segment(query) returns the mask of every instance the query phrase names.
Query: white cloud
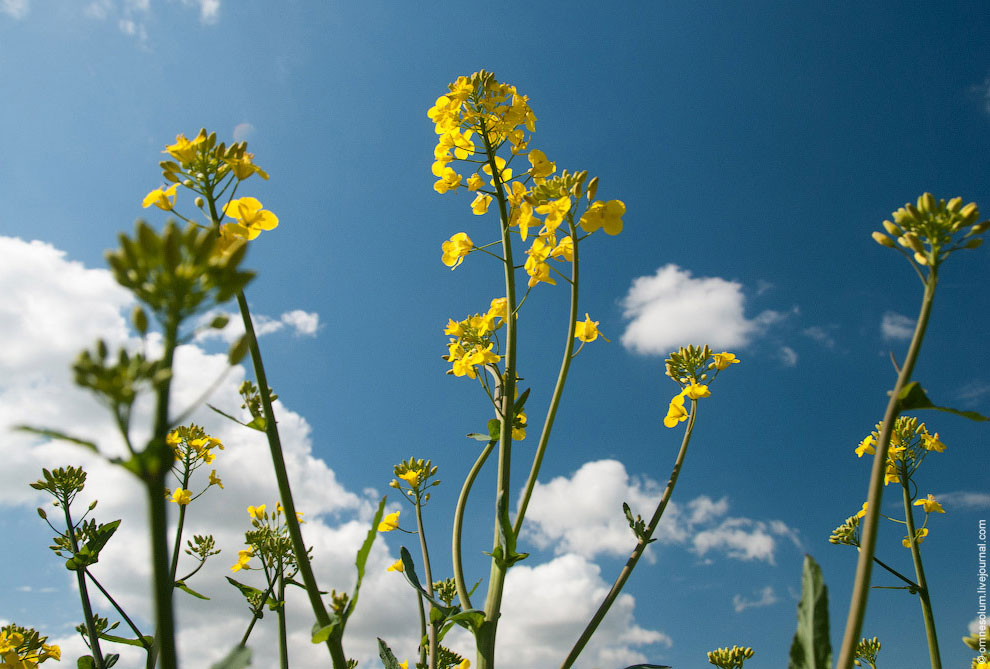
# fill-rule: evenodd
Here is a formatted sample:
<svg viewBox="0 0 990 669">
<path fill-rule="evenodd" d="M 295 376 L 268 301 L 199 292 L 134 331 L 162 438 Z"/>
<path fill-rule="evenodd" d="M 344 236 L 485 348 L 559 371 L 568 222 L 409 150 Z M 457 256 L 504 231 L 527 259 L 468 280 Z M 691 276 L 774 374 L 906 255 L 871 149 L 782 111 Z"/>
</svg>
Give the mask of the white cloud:
<svg viewBox="0 0 990 669">
<path fill-rule="evenodd" d="M 782 346 L 778 351 L 778 358 L 785 367 L 793 367 L 797 364 L 798 358 L 798 354 L 793 349 L 788 346 Z"/>
<path fill-rule="evenodd" d="M 210 340 L 218 339 L 229 344 L 240 338 L 244 333 L 243 321 L 239 312 L 227 311 L 220 309 L 215 309 L 200 316 L 195 323 L 197 332 L 195 340 L 199 344 Z M 284 313 L 276 320 L 262 314 L 252 314 L 252 322 L 257 336 L 259 337 L 281 331 L 287 327 L 297 336 L 315 336 L 319 326 L 319 315 L 315 312 L 306 312 L 302 310 L 293 310 Z M 227 325 L 220 329 L 208 328 L 209 324 L 218 316 L 226 316 L 228 320 Z"/>
<path fill-rule="evenodd" d="M 962 508 L 973 509 L 990 508 L 990 493 L 966 491 L 955 491 L 936 495 L 934 496 L 943 506 L 951 508 Z"/>
<path fill-rule="evenodd" d="M 622 501 L 629 503 L 633 513 L 650 519 L 661 494 L 661 487 L 654 481 L 630 478 L 623 464 L 614 460 L 588 462 L 570 477 L 556 477 L 546 484 L 536 483 L 523 534 L 541 549 L 551 548 L 558 554 L 573 554 L 589 559 L 599 555 L 628 556 L 635 544 L 635 539 L 622 512 Z M 683 545 L 702 558 L 713 552 L 744 561 L 759 560 L 773 564 L 779 537 L 786 537 L 800 547 L 795 531 L 779 520 L 764 521 L 745 518 L 726 517 L 730 505 L 725 498 L 715 501 L 706 496 L 699 496 L 683 504 L 671 501 L 666 508 L 657 533 L 659 544 Z M 644 554 L 648 560 L 656 560 L 651 548 Z"/>
<path fill-rule="evenodd" d="M 198 6 L 200 10 L 200 19 L 203 24 L 211 24 L 216 23 L 219 19 L 220 7 L 221 3 L 220 0 L 182 0 L 182 4 L 186 6 Z"/>
<path fill-rule="evenodd" d="M 246 122 L 235 125 L 233 132 L 233 137 L 236 142 L 244 141 L 253 134 L 255 129 L 253 125 Z"/>
<path fill-rule="evenodd" d="M 915 325 L 915 321 L 908 317 L 889 311 L 883 314 L 881 325 L 881 331 L 884 339 L 899 339 L 903 340 L 912 338 Z"/>
<path fill-rule="evenodd" d="M 10 16 L 15 19 L 21 19 L 25 17 L 29 10 L 29 5 L 28 0 L 0 0 L 0 11 Z"/>
<path fill-rule="evenodd" d="M 281 314 L 281 321 L 293 329 L 294 329 L 297 335 L 303 335 L 314 336 L 319 326 L 319 316 L 314 312 L 307 312 L 300 310 L 295 310 Z"/>
<path fill-rule="evenodd" d="M 745 316 L 742 284 L 717 277 L 692 278 L 691 272 L 671 263 L 658 269 L 655 275 L 635 278 L 623 301 L 624 317 L 631 321 L 620 339 L 626 348 L 642 354 L 665 354 L 687 344 L 708 344 L 717 350 L 743 347 L 768 326 L 784 317 L 780 312 L 765 311 L 751 320 Z"/>
<path fill-rule="evenodd" d="M 827 329 L 820 326 L 812 326 L 803 330 L 803 334 L 808 337 L 819 343 L 826 348 L 831 349 L 835 347 L 835 341 L 829 332 L 828 329 L 833 329 L 837 326 L 832 326 Z"/>
<path fill-rule="evenodd" d="M 778 602 L 779 600 L 775 594 L 772 586 L 767 586 L 759 591 L 759 596 L 754 599 L 747 599 L 739 594 L 734 595 L 732 601 L 735 612 L 739 613 L 748 608 L 755 608 L 769 606 Z"/>
<path fill-rule="evenodd" d="M 78 351 L 104 335 L 111 349 L 139 344 L 128 331 L 124 315 L 133 303 L 104 270 L 87 269 L 48 244 L 0 237 L 0 282 L 7 290 L 0 292 L 0 417 L 4 462 L 0 472 L 0 508 L 4 513 L 32 514 L 28 509 L 51 501 L 25 484 L 38 478 L 42 467 L 83 466 L 88 473 L 87 487 L 77 500 L 80 508 L 99 498 L 94 517 L 103 522 L 122 518 L 120 529 L 102 553 L 93 573 L 136 618 L 145 633 L 149 632 L 149 566 L 143 489 L 130 473 L 76 446 L 8 430 L 11 425 L 25 422 L 53 427 L 95 441 L 110 454 L 123 449 L 110 416 L 92 397 L 72 386 L 68 367 Z M 239 639 L 249 621 L 241 593 L 224 581 L 249 526 L 245 507 L 265 503 L 273 507 L 277 493 L 264 434 L 242 428 L 201 407 L 189 418 L 223 441 L 226 447 L 213 463 L 225 489 L 212 488 L 189 507 L 184 536 L 211 533 L 222 552 L 189 581 L 189 586 L 212 598 L 207 602 L 176 592 L 179 655 L 188 666 L 207 666 L 219 660 Z M 545 564 L 522 564 L 508 574 L 499 654 L 521 669 L 546 667 L 546 657 L 563 657 L 608 588 L 597 567 L 584 557 L 570 553 Z M 314 550 L 314 568 L 322 589 L 353 589 L 354 553 L 367 534 L 378 492 L 349 490 L 313 451 L 310 425 L 302 416 L 276 401 L 287 464 L 298 508 L 305 512 L 304 539 Z M 366 667 L 377 664 L 377 636 L 384 636 L 400 658 L 412 658 L 418 634 L 415 593 L 385 567 L 396 559 L 393 537 L 379 536 L 370 557 L 357 611 L 349 624 L 344 650 Z M 667 635 L 636 625 L 633 596 L 624 594 L 615 604 L 580 666 L 623 666 L 647 660 L 639 649 L 649 644 L 671 644 Z M 176 350 L 173 404 L 177 411 L 197 400 L 203 389 L 227 370 L 225 355 L 208 353 L 193 342 Z M 293 589 L 287 607 L 292 665 L 300 668 L 326 666 L 326 648 L 308 642 L 312 614 L 303 592 Z M 265 616 L 248 642 L 254 653 L 253 666 L 277 666 L 274 616 Z M 233 414 L 241 402 L 236 389 L 245 376 L 244 367 L 235 366 L 208 400 Z M 42 621 L 34 624 L 62 647 L 68 661 L 87 652 L 79 636 L 67 628 L 45 629 Z M 22 585 L 34 586 L 35 565 L 5 571 L 0 592 Z M 290 311 L 284 324 L 303 332 L 316 327 L 316 315 Z M 122 646 L 120 666 L 139 666 L 141 650 Z M 147 425 L 151 408 L 149 402 L 137 403 L 134 426 Z M 691 511 L 700 517 L 710 516 L 722 506 L 708 501 Z M 472 642 L 451 635 L 452 646 L 472 656 Z M 46 583 L 70 594 L 74 586 L 67 571 L 61 581 Z M 208 470 L 199 470 L 189 488 L 203 489 Z M 105 615 L 112 607 L 94 594 L 95 607 Z M 258 584 L 257 574 L 247 571 L 237 580 Z M 135 428 L 136 443 L 148 435 Z M 184 555 L 179 571 L 192 567 Z"/>
</svg>

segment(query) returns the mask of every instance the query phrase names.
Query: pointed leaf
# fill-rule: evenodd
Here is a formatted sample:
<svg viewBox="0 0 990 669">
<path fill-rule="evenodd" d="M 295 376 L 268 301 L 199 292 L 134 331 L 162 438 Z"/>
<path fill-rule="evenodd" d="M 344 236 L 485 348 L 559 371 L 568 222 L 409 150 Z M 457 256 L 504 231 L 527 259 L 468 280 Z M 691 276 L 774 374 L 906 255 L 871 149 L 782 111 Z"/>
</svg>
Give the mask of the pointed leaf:
<svg viewBox="0 0 990 669">
<path fill-rule="evenodd" d="M 93 657 L 88 655 L 77 658 L 77 669 L 96 669 L 96 665 L 95 661 Z"/>
<path fill-rule="evenodd" d="M 321 628 L 318 622 L 313 625 L 311 632 L 311 639 L 313 644 L 325 643 L 337 629 L 342 627 L 344 621 L 338 613 L 331 613 L 331 622 L 327 625 Z"/>
<path fill-rule="evenodd" d="M 383 517 L 387 496 L 383 496 L 380 502 L 368 533 L 362 546 L 358 552 L 356 557 L 355 564 L 357 568 L 357 579 L 354 590 L 343 617 L 343 624 L 346 624 L 347 619 L 353 612 L 356 606 L 361 585 L 365 572 L 366 563 L 372 547 L 378 533 L 377 529 Z"/>
<path fill-rule="evenodd" d="M 790 651 L 789 669 L 831 669 L 832 657 L 829 635 L 827 592 L 820 568 L 810 555 L 805 555 L 802 574 L 802 594 L 798 606 L 798 625 Z"/>
<path fill-rule="evenodd" d="M 121 655 L 113 653 L 104 656 L 104 663 L 107 669 L 114 666 L 118 661 Z"/>
<path fill-rule="evenodd" d="M 489 440 L 498 441 L 500 437 L 501 423 L 498 419 L 490 419 L 487 424 L 489 437 Z"/>
<path fill-rule="evenodd" d="M 401 669 L 400 665 L 396 658 L 387 644 L 380 638 L 378 638 L 379 652 L 379 656 L 383 663 L 384 669 Z"/>
<path fill-rule="evenodd" d="M 115 643 L 119 643 L 139 647 L 150 648 L 154 640 L 154 636 L 146 635 L 142 639 L 132 639 L 104 633 L 100 634 L 100 639 L 106 640 Z"/>
<path fill-rule="evenodd" d="M 250 665 L 251 661 L 251 651 L 247 647 L 238 645 L 232 649 L 226 657 L 216 664 L 212 665 L 211 669 L 242 669 Z"/>
<path fill-rule="evenodd" d="M 469 433 L 465 437 L 472 439 L 482 442 L 487 442 L 491 439 L 488 435 L 477 433 Z"/>
<path fill-rule="evenodd" d="M 226 413 L 218 408 L 208 403 L 207 402 L 207 406 L 215 412 L 242 426 L 246 426 L 248 425 L 231 415 Z"/>
<path fill-rule="evenodd" d="M 59 440 L 71 442 L 84 447 L 96 453 L 100 452 L 97 445 L 90 441 L 71 436 L 56 430 L 44 428 L 38 428 L 22 425 L 13 427 L 13 429 L 51 438 Z"/>
<path fill-rule="evenodd" d="M 180 580 L 175 582 L 174 585 L 177 588 L 193 596 L 203 600 L 210 600 L 210 598 L 199 593 L 193 590 L 186 585 L 185 582 Z"/>
<path fill-rule="evenodd" d="M 909 411 L 913 409 L 932 409 L 954 414 L 979 422 L 990 420 L 989 418 L 974 411 L 964 411 L 935 405 L 928 397 L 918 382 L 911 382 L 904 387 L 898 397 L 899 401 L 899 407 L 901 411 Z"/>
<path fill-rule="evenodd" d="M 627 669 L 671 669 L 670 665 L 639 664 L 624 668 Z"/>
<path fill-rule="evenodd" d="M 245 424 L 247 428 L 248 427 L 262 432 L 266 432 L 266 419 L 261 416 L 257 416 L 252 419 L 249 423 Z"/>
</svg>

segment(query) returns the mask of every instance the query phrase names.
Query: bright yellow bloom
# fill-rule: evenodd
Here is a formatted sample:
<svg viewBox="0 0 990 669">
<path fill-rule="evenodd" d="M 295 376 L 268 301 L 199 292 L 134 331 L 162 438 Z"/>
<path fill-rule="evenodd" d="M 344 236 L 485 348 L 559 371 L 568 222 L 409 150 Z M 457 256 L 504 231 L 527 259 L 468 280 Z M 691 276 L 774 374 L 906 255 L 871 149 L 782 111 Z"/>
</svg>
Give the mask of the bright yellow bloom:
<svg viewBox="0 0 990 669">
<path fill-rule="evenodd" d="M 555 281 L 550 274 L 550 268 L 546 261 L 553 247 L 547 244 L 545 238 L 541 237 L 537 237 L 533 242 L 531 248 L 525 252 L 529 256 L 524 265 L 524 269 L 530 277 L 528 284 L 530 288 L 536 285 L 540 282 L 545 282 L 555 286 Z"/>
<path fill-rule="evenodd" d="M 580 225 L 586 232 L 591 233 L 601 228 L 610 236 L 618 235 L 623 229 L 622 217 L 625 212 L 625 204 L 619 200 L 611 200 L 607 202 L 597 201 L 591 204 L 580 219 Z"/>
<path fill-rule="evenodd" d="M 495 156 L 495 164 L 500 176 L 500 180 L 505 183 L 510 181 L 513 173 L 511 168 L 506 168 L 506 160 L 500 156 Z M 487 163 L 483 166 L 482 171 L 490 176 L 492 175 L 492 171 L 490 163 Z M 494 187 L 495 185 L 494 177 L 490 183 Z"/>
<path fill-rule="evenodd" d="M 404 572 L 404 566 L 401 559 L 398 560 L 387 568 L 386 571 Z M 402 664 L 405 665 L 405 663 Z"/>
<path fill-rule="evenodd" d="M 377 531 L 382 532 L 388 532 L 398 528 L 398 519 L 401 511 L 397 511 L 386 515 L 377 527 Z"/>
<path fill-rule="evenodd" d="M 545 224 L 548 231 L 554 231 L 559 226 L 567 212 L 570 210 L 572 202 L 570 196 L 566 195 L 554 201 L 537 207 L 536 212 L 540 214 L 546 214 Z"/>
<path fill-rule="evenodd" d="M 922 543 L 925 538 L 929 534 L 929 530 L 926 528 L 920 528 L 915 531 L 915 543 L 919 545 Z M 907 548 L 910 548 L 911 545 L 909 537 L 905 537 L 902 541 L 902 545 Z"/>
<path fill-rule="evenodd" d="M 263 504 L 257 507 L 253 506 L 249 506 L 248 509 L 249 516 L 256 520 L 260 521 L 264 519 L 266 505 Z"/>
<path fill-rule="evenodd" d="M 937 500 L 935 500 L 932 494 L 928 494 L 927 499 L 920 499 L 914 502 L 914 506 L 922 506 L 926 513 L 930 513 L 934 512 L 939 513 L 945 513 L 944 509 Z"/>
<path fill-rule="evenodd" d="M 732 364 L 736 364 L 740 362 L 733 353 L 724 352 L 713 355 L 713 363 L 715 368 L 722 371 Z"/>
<path fill-rule="evenodd" d="M 470 660 L 466 659 L 465 659 L 454 669 L 470 669 Z"/>
<path fill-rule="evenodd" d="M 508 201 L 512 207 L 517 207 L 523 202 L 524 198 L 528 191 L 525 186 L 520 182 L 516 181 L 511 183 L 511 189 L 507 191 L 506 196 Z"/>
<path fill-rule="evenodd" d="M 475 173 L 467 180 L 467 184 L 469 191 L 476 191 L 480 189 L 484 184 L 484 180 L 479 174 Z"/>
<path fill-rule="evenodd" d="M 858 511 L 855 517 L 858 518 L 862 518 L 866 515 L 868 507 L 868 502 L 864 502 L 860 511 Z"/>
<path fill-rule="evenodd" d="M 61 657 L 61 651 L 59 646 L 54 644 L 43 644 L 42 649 L 43 659 L 51 658 L 57 660 L 55 661 L 60 661 Z"/>
<path fill-rule="evenodd" d="M 232 159 L 225 158 L 224 161 L 231 169 L 238 180 L 244 180 L 257 173 L 263 180 L 268 180 L 269 176 L 266 172 L 252 162 L 254 155 L 249 153 L 244 153 L 240 158 Z"/>
<path fill-rule="evenodd" d="M 684 395 L 689 398 L 695 400 L 702 398 L 710 397 L 711 393 L 707 385 L 699 384 L 693 381 L 689 386 L 684 389 Z"/>
<path fill-rule="evenodd" d="M 0 634 L 0 653 L 7 653 L 15 650 L 24 642 L 24 638 L 22 634 L 15 632 L 2 631 Z"/>
<path fill-rule="evenodd" d="M 234 572 L 238 571 L 242 569 L 249 568 L 248 563 L 253 555 L 253 549 L 246 549 L 244 550 L 240 550 L 238 554 L 238 562 L 233 565 L 230 569 Z"/>
<path fill-rule="evenodd" d="M 544 153 L 538 149 L 534 149 L 528 153 L 528 158 L 532 166 L 530 173 L 538 184 L 555 171 L 555 163 L 549 161 Z"/>
<path fill-rule="evenodd" d="M 444 167 L 440 175 L 440 179 L 434 184 L 434 190 L 441 194 L 451 191 L 455 191 L 461 186 L 461 175 L 456 172 L 450 167 Z"/>
<path fill-rule="evenodd" d="M 173 494 L 171 500 L 180 506 L 186 505 L 190 503 L 192 496 L 191 490 L 185 490 L 180 487 Z"/>
<path fill-rule="evenodd" d="M 214 468 L 211 472 L 209 476 L 209 485 L 216 485 L 223 489 L 223 485 L 221 479 L 216 475 L 216 471 Z"/>
<path fill-rule="evenodd" d="M 875 454 L 874 438 L 871 434 L 862 440 L 855 450 L 857 457 L 861 457 L 865 454 Z"/>
<path fill-rule="evenodd" d="M 944 452 L 946 445 L 939 440 L 939 434 L 930 435 L 926 432 L 921 437 L 922 445 L 926 450 L 938 452 Z"/>
<path fill-rule="evenodd" d="M 201 130 L 197 137 L 192 140 L 187 140 L 183 134 L 177 135 L 175 144 L 166 146 L 164 153 L 168 153 L 182 164 L 189 164 L 195 160 L 199 145 L 206 141 L 206 136 L 205 130 Z"/>
<path fill-rule="evenodd" d="M 401 479 L 407 482 L 410 486 L 415 487 L 419 484 L 420 478 L 420 471 L 408 471 L 407 472 L 397 476 Z"/>
<path fill-rule="evenodd" d="M 471 204 L 472 211 L 476 215 L 482 215 L 486 213 L 493 197 L 479 193 Z"/>
<path fill-rule="evenodd" d="M 560 240 L 557 246 L 551 251 L 550 256 L 563 261 L 573 262 L 573 255 L 574 249 L 572 237 L 568 236 Z"/>
<path fill-rule="evenodd" d="M 605 341 L 610 341 L 599 332 L 598 327 L 599 321 L 591 321 L 590 316 L 587 312 L 585 322 L 577 321 L 575 324 L 575 337 L 584 342 L 591 342 L 597 339 L 600 334 Z"/>
<path fill-rule="evenodd" d="M 442 262 L 453 270 L 463 261 L 463 257 L 470 253 L 474 246 L 472 241 L 465 232 L 460 232 L 452 236 L 449 240 L 442 243 Z"/>
<path fill-rule="evenodd" d="M 224 214 L 236 220 L 237 224 L 227 224 L 228 227 L 232 227 L 237 235 L 250 239 L 255 239 L 262 230 L 271 230 L 278 226 L 278 217 L 271 212 L 262 209 L 262 203 L 251 196 L 232 200 L 224 208 Z"/>
<path fill-rule="evenodd" d="M 664 420 L 664 425 L 669 428 L 676 426 L 676 424 L 687 419 L 688 414 L 684 406 L 684 394 L 682 393 L 674 397 L 670 402 L 668 409 L 668 413 Z"/>
<path fill-rule="evenodd" d="M 888 461 L 887 466 L 885 473 L 885 479 L 884 484 L 885 486 L 892 482 L 900 482 L 899 475 L 896 466 L 893 462 Z"/>
<path fill-rule="evenodd" d="M 513 209 L 512 218 L 509 225 L 518 225 L 522 241 L 525 241 L 528 235 L 528 228 L 533 224 L 534 218 L 532 205 L 526 201 L 522 201 L 518 207 Z"/>
<path fill-rule="evenodd" d="M 168 211 L 173 209 L 176 199 L 176 191 L 179 184 L 174 184 L 166 189 L 159 188 L 148 193 L 143 200 L 142 207 L 146 208 L 153 205 L 163 210 Z"/>
</svg>

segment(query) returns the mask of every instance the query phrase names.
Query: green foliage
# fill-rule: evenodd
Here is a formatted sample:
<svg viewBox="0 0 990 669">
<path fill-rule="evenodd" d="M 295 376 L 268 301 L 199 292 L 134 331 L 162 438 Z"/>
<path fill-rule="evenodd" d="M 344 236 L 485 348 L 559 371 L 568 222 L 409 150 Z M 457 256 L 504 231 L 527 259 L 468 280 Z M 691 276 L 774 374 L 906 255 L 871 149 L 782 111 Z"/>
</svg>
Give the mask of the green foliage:
<svg viewBox="0 0 990 669">
<path fill-rule="evenodd" d="M 792 642 L 788 669 L 831 669 L 832 659 L 829 630 L 827 591 L 820 568 L 810 555 L 805 555 L 802 573 L 802 595 L 798 605 L 798 626 Z"/>
<path fill-rule="evenodd" d="M 234 648 L 226 657 L 219 662 L 212 665 L 210 669 L 243 669 L 251 664 L 251 651 L 247 647 L 238 645 Z"/>
<path fill-rule="evenodd" d="M 898 396 L 899 403 L 898 407 L 900 411 L 908 411 L 914 409 L 932 409 L 954 414 L 967 418 L 971 420 L 981 422 L 990 420 L 990 417 L 984 416 L 974 411 L 964 411 L 935 405 L 928 397 L 918 382 L 915 381 L 908 384 L 904 387 Z"/>
</svg>

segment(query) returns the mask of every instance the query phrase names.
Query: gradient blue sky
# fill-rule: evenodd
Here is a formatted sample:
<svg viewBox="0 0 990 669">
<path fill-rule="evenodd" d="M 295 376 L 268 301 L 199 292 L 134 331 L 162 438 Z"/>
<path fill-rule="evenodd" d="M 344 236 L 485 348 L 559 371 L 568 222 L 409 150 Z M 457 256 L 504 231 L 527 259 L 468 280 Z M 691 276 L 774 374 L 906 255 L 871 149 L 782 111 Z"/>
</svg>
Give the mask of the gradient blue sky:
<svg viewBox="0 0 990 669">
<path fill-rule="evenodd" d="M 430 457 L 442 470 L 428 518 L 441 565 L 453 502 L 477 446 L 461 435 L 482 430 L 489 414 L 479 388 L 444 375 L 446 318 L 482 311 L 501 286 L 500 269 L 477 254 L 453 273 L 440 263 L 440 242 L 462 229 L 478 241 L 494 236 L 495 218 L 471 216 L 465 193 L 436 195 L 430 170 L 435 136 L 426 111 L 455 77 L 485 68 L 526 95 L 539 120 L 533 143 L 561 167 L 600 176 L 599 197 L 625 201 L 624 233 L 582 245 L 582 304 L 613 342 L 588 345 L 575 362 L 543 475 L 547 509 L 568 510 L 567 495 L 603 496 L 601 517 L 539 517 L 525 549 L 534 554 L 519 577 L 567 584 L 575 567 L 610 583 L 632 538 L 581 546 L 574 536 L 621 518 L 620 502 L 666 481 L 680 434 L 660 424 L 675 385 L 663 376 L 663 356 L 639 352 L 625 304 L 634 281 L 662 275 L 670 292 L 720 297 L 724 312 L 699 297 L 688 315 L 651 340 L 687 338 L 693 323 L 708 335 L 677 343 L 723 342 L 744 361 L 721 376 L 704 405 L 675 499 L 681 513 L 627 586 L 636 603 L 621 624 L 639 625 L 642 644 L 611 630 L 616 654 L 596 656 L 603 669 L 633 656 L 674 667 L 701 666 L 710 648 L 742 643 L 758 650 L 746 667 L 780 667 L 790 645 L 803 552 L 819 560 L 829 587 L 834 645 L 844 625 L 856 553 L 827 543 L 830 531 L 863 502 L 869 465 L 852 451 L 880 417 L 894 376 L 887 353 L 902 357 L 922 291 L 906 261 L 868 236 L 891 211 L 925 191 L 989 206 L 990 16 L 984 2 L 890 3 L 693 2 L 452 5 L 444 3 L 342 3 L 193 0 L 0 1 L 0 126 L 6 130 L 0 158 L 0 232 L 7 285 L 0 285 L 0 396 L 9 406 L 5 424 L 59 415 L 47 390 L 70 383 L 66 365 L 92 338 L 84 298 L 62 293 L 71 261 L 99 270 L 104 251 L 143 214 L 159 225 L 165 218 L 139 208 L 142 196 L 160 183 L 160 150 L 180 132 L 191 137 L 204 125 L 230 141 L 237 130 L 272 180 L 250 182 L 251 191 L 281 218 L 280 227 L 253 243 L 247 263 L 260 273 L 247 292 L 254 312 L 272 319 L 262 344 L 271 379 L 313 469 L 304 471 L 327 534 L 368 517 L 368 502 L 386 491 L 393 464 L 409 456 Z M 971 656 L 958 640 L 975 616 L 976 524 L 990 513 L 985 452 L 989 427 L 944 414 L 921 415 L 950 448 L 925 463 L 921 486 L 945 501 L 924 545 L 945 666 L 962 666 Z M 78 615 L 55 604 L 73 596 L 69 578 L 45 548 L 50 534 L 32 510 L 41 502 L 27 486 L 52 451 L 22 437 L 3 437 L 0 447 L 17 465 L 0 472 L 0 526 L 18 545 L 0 553 L 0 616 L 65 638 Z M 917 376 L 939 402 L 990 414 L 986 249 L 957 254 L 947 263 Z M 539 287 L 521 315 L 521 371 L 533 389 L 529 410 L 534 423 L 555 379 L 564 310 L 563 288 Z M 881 637 L 883 666 L 920 666 L 924 644 L 919 605 L 903 591 L 876 590 L 863 633 Z M 891 524 L 881 532 L 879 557 L 910 570 L 900 531 Z M 487 519 L 465 535 L 479 578 L 492 531 Z M 566 652 L 575 634 L 564 621 L 537 642 Z M 28 342 L 65 345 L 36 365 L 17 355 Z M 258 504 L 251 479 L 232 475 L 235 500 Z M 95 296 L 112 295 L 97 272 L 73 284 Z M 318 507 L 320 478 L 332 471 L 341 490 Z M 380 562 L 397 555 L 400 538 L 389 535 Z M 517 448 L 520 485 L 532 442 Z M 85 431 L 86 409 L 71 408 L 72 424 Z M 222 647 L 240 637 L 232 631 L 210 637 Z M 529 655 L 515 666 L 557 666 Z M 19 317 L 28 302 L 40 308 L 38 319 Z M 204 357 L 222 350 L 218 342 L 202 341 Z M 119 587 L 140 593 L 140 581 L 123 579 Z M 479 516 L 489 509 L 483 492 L 475 502 Z M 65 253 L 25 246 L 36 239 Z M 524 654 L 525 639 L 506 642 Z"/>
</svg>

